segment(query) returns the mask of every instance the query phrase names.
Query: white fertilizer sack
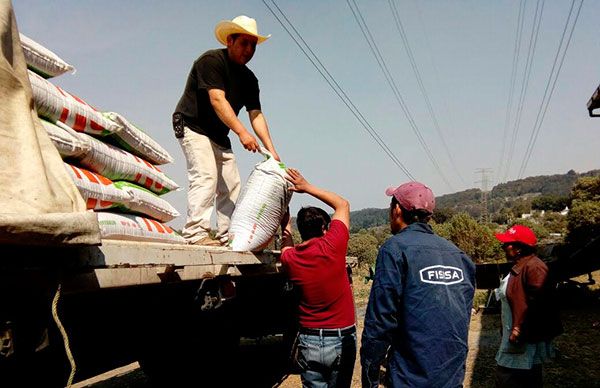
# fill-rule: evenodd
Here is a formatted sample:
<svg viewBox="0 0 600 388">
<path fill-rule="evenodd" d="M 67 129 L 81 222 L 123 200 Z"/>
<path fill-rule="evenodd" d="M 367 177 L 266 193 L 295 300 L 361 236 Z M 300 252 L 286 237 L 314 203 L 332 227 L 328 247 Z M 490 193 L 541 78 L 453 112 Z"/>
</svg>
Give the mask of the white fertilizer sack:
<svg viewBox="0 0 600 388">
<path fill-rule="evenodd" d="M 241 193 L 232 216 L 231 225 L 229 231 L 229 246 L 235 251 L 251 251 L 260 248 L 269 242 L 276 232 L 291 200 L 292 192 L 288 190 L 291 184 L 285 179 L 285 165 L 276 161 L 267 151 L 260 151 L 266 156 L 266 160 L 256 165 Z"/>
<path fill-rule="evenodd" d="M 179 212 L 171 205 L 166 201 L 150 191 L 128 182 L 122 181 L 113 182 L 109 179 L 103 176 L 81 168 L 67 164 L 65 164 L 67 169 L 71 176 L 82 197 L 86 200 L 87 208 L 96 210 L 117 209 L 123 212 L 132 213 L 138 213 L 152 218 L 162 222 L 168 222 L 179 216 Z"/>
<path fill-rule="evenodd" d="M 152 192 L 129 182 L 121 181 L 114 182 L 115 187 L 127 192 L 130 194 L 130 198 L 128 202 L 118 207 L 124 210 L 143 214 L 162 222 L 168 222 L 179 216 L 180 214 L 176 209 L 165 200 L 161 198 Z"/>
<path fill-rule="evenodd" d="M 102 239 L 124 240 L 145 241 L 181 244 L 186 244 L 185 240 L 168 226 L 154 220 L 137 216 L 111 213 L 107 212 L 97 212 Z"/>
<path fill-rule="evenodd" d="M 91 150 L 79 160 L 79 164 L 114 181 L 119 180 L 123 180 L 135 183 L 160 195 L 179 188 L 179 186 L 162 172 L 159 168 L 144 160 L 132 154 L 117 147 L 102 142 L 90 136 L 83 134 L 79 134 L 79 136 L 85 136 L 88 140 L 91 146 Z"/>
<path fill-rule="evenodd" d="M 63 60 L 50 50 L 28 37 L 20 33 L 21 44 L 26 62 L 28 67 L 45 78 L 50 78 L 69 72 L 75 73 L 74 67 Z"/>
<path fill-rule="evenodd" d="M 119 114 L 114 112 L 105 112 L 104 116 L 121 126 L 122 130 L 111 135 L 111 137 L 121 148 L 150 162 L 158 165 L 170 163 L 174 161 L 172 157 L 164 148 L 141 129 L 129 122 L 126 118 Z"/>
<path fill-rule="evenodd" d="M 89 152 L 91 147 L 89 143 L 85 137 L 80 136 L 72 129 L 59 121 L 54 124 L 42 119 L 41 122 L 48 134 L 52 142 L 59 152 L 62 158 L 77 158 Z"/>
<path fill-rule="evenodd" d="M 59 87 L 54 85 L 34 72 L 28 71 L 28 73 L 32 88 L 34 103 L 39 116 L 46 118 L 52 122 L 60 121 L 79 132 L 84 132 L 98 136 L 104 136 L 119 131 L 121 128 L 118 124 L 104 117 L 101 113 L 81 99 L 65 91 Z"/>
<path fill-rule="evenodd" d="M 109 209 L 114 207 L 121 203 L 128 203 L 132 198 L 132 194 L 117 188 L 111 180 L 103 176 L 81 168 L 65 163 L 65 166 L 72 179 L 82 196 L 86 201 L 87 208 L 96 210 Z"/>
</svg>

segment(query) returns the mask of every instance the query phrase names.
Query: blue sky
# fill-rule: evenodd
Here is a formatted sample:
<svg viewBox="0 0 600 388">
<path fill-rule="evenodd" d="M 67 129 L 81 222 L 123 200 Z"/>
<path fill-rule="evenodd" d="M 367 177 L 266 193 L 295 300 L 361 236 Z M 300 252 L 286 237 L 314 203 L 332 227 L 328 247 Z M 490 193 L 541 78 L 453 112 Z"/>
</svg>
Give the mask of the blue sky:
<svg viewBox="0 0 600 388">
<path fill-rule="evenodd" d="M 314 183 L 349 198 L 353 210 L 389 205 L 383 189 L 409 180 L 374 141 L 309 62 L 262 1 L 89 1 L 46 1 L 18 0 L 13 3 L 20 31 L 49 48 L 76 67 L 78 72 L 57 77 L 52 81 L 100 109 L 119 112 L 144 129 L 173 155 L 176 161 L 162 169 L 185 189 L 165 196 L 183 215 L 186 211 L 186 162 L 171 129 L 171 114 L 181 94 L 192 62 L 205 50 L 220 47 L 213 34 L 216 22 L 243 14 L 256 18 L 260 32 L 273 37 L 259 47 L 249 66 L 260 80 L 262 105 L 277 149 L 285 164 L 298 168 Z M 448 185 L 427 158 L 366 42 L 347 1 L 276 1 L 348 96 L 413 177 L 429 185 L 437 195 L 479 186 L 476 168 L 494 169 L 491 179 L 497 179 L 502 150 L 520 1 L 468 1 L 402 0 L 395 3 L 441 131 L 456 167 L 451 163 L 417 83 L 398 32 L 388 1 L 355 0 L 420 132 L 439 165 Z M 599 4 L 589 1 L 584 4 L 536 144 L 524 176 L 564 173 L 571 169 L 581 172 L 600 167 L 600 120 L 587 117 L 586 103 L 600 81 L 600 41 L 598 37 Z M 571 3 L 567 1 L 545 1 L 537 44 L 508 179 L 516 179 L 547 83 Z M 515 106 L 519 98 L 525 60 L 537 0 L 526 1 L 523 37 L 508 135 L 507 148 L 514 129 Z M 243 181 L 261 157 L 244 151 L 235 137 L 231 137 Z M 292 210 L 316 202 L 302 194 L 293 198 Z M 244 110 L 239 114 L 245 124 L 248 118 Z M 172 223 L 181 227 L 184 216 Z"/>
</svg>

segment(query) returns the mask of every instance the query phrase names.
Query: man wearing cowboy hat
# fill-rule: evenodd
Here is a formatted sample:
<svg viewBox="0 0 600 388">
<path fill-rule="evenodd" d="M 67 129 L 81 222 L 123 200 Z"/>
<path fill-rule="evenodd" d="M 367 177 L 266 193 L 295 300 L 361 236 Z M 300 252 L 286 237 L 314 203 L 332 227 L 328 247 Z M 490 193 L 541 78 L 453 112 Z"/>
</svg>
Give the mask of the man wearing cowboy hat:
<svg viewBox="0 0 600 388">
<path fill-rule="evenodd" d="M 188 213 L 183 235 L 189 243 L 199 245 L 222 245 L 227 242 L 230 221 L 240 189 L 240 177 L 228 134 L 231 129 L 247 151 L 255 152 L 260 148 L 257 139 L 246 128 L 237 116 L 242 107 L 246 107 L 252 128 L 266 149 L 278 160 L 265 118 L 261 110 L 258 81 L 253 73 L 246 65 L 254 55 L 257 45 L 268 39 L 271 35 L 263 36 L 258 34 L 256 20 L 242 15 L 233 19 L 219 22 L 215 28 L 215 36 L 226 48 L 207 51 L 195 61 L 189 74 L 184 92 L 173 114 L 173 127 L 187 160 L 189 186 L 188 197 Z M 215 241 L 209 236 L 211 215 L 216 202 L 217 232 Z"/>
</svg>

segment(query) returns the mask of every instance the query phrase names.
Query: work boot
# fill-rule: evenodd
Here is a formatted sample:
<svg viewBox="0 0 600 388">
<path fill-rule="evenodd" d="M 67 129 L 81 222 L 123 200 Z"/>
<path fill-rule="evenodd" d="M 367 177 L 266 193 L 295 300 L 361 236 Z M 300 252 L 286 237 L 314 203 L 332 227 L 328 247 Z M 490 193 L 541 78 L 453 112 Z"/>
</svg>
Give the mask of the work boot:
<svg viewBox="0 0 600 388">
<path fill-rule="evenodd" d="M 192 245 L 209 246 L 221 246 L 221 242 L 217 240 L 213 239 L 209 236 L 207 236 L 193 243 L 192 244 Z"/>
</svg>

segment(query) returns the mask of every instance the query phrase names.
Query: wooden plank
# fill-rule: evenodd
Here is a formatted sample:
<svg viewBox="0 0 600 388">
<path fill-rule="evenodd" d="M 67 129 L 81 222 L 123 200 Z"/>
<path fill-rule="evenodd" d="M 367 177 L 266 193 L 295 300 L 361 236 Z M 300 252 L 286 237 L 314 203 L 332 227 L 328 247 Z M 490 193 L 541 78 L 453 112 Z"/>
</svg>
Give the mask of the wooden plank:
<svg viewBox="0 0 600 388">
<path fill-rule="evenodd" d="M 90 378 L 83 380 L 71 385 L 71 388 L 88 388 L 95 385 L 102 386 L 117 386 L 118 383 L 114 382 L 110 382 L 110 380 L 120 378 L 127 374 L 131 373 L 140 369 L 139 362 L 136 362 L 111 370 Z M 136 382 L 135 386 L 138 386 L 137 381 Z M 122 385 L 125 386 L 130 386 L 128 385 Z"/>
<path fill-rule="evenodd" d="M 227 266 L 219 266 L 212 265 L 198 267 L 193 270 L 187 270 L 184 268 L 173 270 L 168 270 L 169 267 L 159 266 L 143 267 L 121 268 L 109 268 L 95 269 L 85 272 L 74 274 L 66 279 L 64 279 L 63 288 L 65 293 L 69 293 L 109 288 L 114 288 L 155 284 L 160 284 L 176 282 L 188 280 L 196 280 L 205 277 L 211 277 L 217 274 L 227 274 Z"/>
<path fill-rule="evenodd" d="M 186 266 L 178 268 L 171 266 L 149 266 L 127 267 L 97 268 L 82 272 L 74 273 L 63 279 L 63 289 L 65 293 L 70 293 L 102 289 L 155 284 L 163 284 L 176 282 L 197 280 L 209 277 L 227 275 L 234 277 L 273 274 L 279 273 L 281 266 L 271 265 L 245 265 L 240 267 L 227 265 L 201 265 L 199 266 Z"/>
<path fill-rule="evenodd" d="M 255 253 L 249 252 L 235 252 L 223 247 L 210 247 L 187 245 L 108 240 L 104 240 L 102 246 L 82 248 L 81 256 L 82 264 L 93 267 L 120 266 L 128 265 L 132 266 L 139 265 L 173 265 L 177 266 L 198 265 L 234 264 L 239 265 L 264 264 L 272 264 L 276 262 L 277 253 L 269 251 Z"/>
</svg>

